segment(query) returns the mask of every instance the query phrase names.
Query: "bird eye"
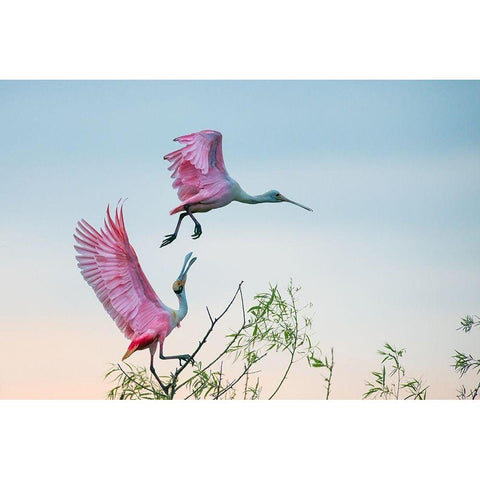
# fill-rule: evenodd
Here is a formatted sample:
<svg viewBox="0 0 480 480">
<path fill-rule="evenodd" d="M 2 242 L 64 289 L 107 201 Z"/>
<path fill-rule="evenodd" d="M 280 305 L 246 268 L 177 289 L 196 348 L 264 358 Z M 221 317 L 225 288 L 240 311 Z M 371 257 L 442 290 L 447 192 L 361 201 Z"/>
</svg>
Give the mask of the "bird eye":
<svg viewBox="0 0 480 480">
<path fill-rule="evenodd" d="M 172 286 L 173 290 L 176 294 L 180 294 L 181 293 L 183 289 L 183 285 L 181 283 L 177 282 L 175 282 Z"/>
</svg>

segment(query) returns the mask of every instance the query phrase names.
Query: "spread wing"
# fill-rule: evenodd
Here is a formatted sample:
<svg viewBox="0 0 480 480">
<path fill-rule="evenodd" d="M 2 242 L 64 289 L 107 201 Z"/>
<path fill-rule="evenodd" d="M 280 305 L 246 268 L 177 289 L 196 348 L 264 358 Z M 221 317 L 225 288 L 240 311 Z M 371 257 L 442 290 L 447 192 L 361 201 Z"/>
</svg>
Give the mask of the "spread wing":
<svg viewBox="0 0 480 480">
<path fill-rule="evenodd" d="M 173 187 L 178 189 L 178 196 L 181 201 L 185 201 L 198 193 L 203 189 L 225 180 L 228 176 L 223 159 L 222 148 L 222 136 L 220 132 L 209 130 L 204 130 L 199 132 L 179 137 L 174 140 L 186 145 L 185 146 L 164 156 L 165 159 L 171 162 L 168 170 L 172 171 L 171 177 L 175 179 L 173 183 Z"/>
<path fill-rule="evenodd" d="M 165 314 L 165 307 L 159 299 L 142 271 L 135 252 L 129 242 L 124 223 L 122 207 L 117 207 L 113 220 L 108 207 L 105 220 L 104 228 L 99 232 L 84 220 L 78 222 L 75 236 L 78 265 L 84 278 L 93 289 L 107 311 L 127 338 L 131 339 L 135 335 L 143 333 L 159 316 Z"/>
</svg>

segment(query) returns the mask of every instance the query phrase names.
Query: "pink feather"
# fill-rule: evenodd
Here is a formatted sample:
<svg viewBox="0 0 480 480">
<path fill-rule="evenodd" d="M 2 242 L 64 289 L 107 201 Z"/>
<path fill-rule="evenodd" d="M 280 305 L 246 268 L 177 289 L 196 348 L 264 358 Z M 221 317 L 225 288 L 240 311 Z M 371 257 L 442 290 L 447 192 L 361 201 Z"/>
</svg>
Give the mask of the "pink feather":
<svg viewBox="0 0 480 480">
<path fill-rule="evenodd" d="M 161 341 L 171 332 L 170 314 L 151 286 L 141 268 L 136 254 L 128 239 L 123 216 L 123 206 L 117 207 L 113 219 L 108 208 L 103 229 L 99 232 L 84 220 L 78 222 L 75 236 L 78 265 L 84 278 L 93 289 L 106 310 L 126 337 L 135 341 L 141 348 L 145 348 L 139 338 L 149 337 L 153 341 L 157 339 Z"/>
<path fill-rule="evenodd" d="M 184 204 L 191 204 L 211 199 L 216 191 L 222 191 L 226 186 L 230 186 L 229 177 L 225 167 L 222 151 L 222 136 L 220 132 L 209 130 L 204 130 L 199 132 L 181 136 L 174 140 L 186 146 L 168 154 L 164 158 L 172 163 L 168 168 L 172 173 L 170 177 L 174 178 L 173 186 L 177 191 L 178 197 L 184 203 L 170 212 L 172 214 L 182 210 Z"/>
</svg>

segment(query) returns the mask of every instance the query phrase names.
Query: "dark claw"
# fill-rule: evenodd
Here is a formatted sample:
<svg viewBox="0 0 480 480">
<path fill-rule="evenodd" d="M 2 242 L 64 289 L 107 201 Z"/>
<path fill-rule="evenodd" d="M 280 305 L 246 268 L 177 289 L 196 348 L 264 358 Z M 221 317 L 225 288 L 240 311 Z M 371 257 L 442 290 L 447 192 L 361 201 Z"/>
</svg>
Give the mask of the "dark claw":
<svg viewBox="0 0 480 480">
<path fill-rule="evenodd" d="M 181 355 L 183 356 L 179 357 L 179 363 L 181 367 L 182 365 L 182 361 L 185 361 L 188 365 L 188 363 L 192 363 L 193 366 L 194 364 L 194 362 L 190 355 L 186 354 L 187 355 Z"/>
<path fill-rule="evenodd" d="M 176 239 L 176 235 L 174 234 L 169 234 L 171 235 L 166 235 L 165 238 L 160 247 L 161 248 L 171 243 Z"/>
<path fill-rule="evenodd" d="M 195 225 L 194 232 L 194 234 L 192 236 L 193 239 L 198 239 L 202 234 L 202 229 L 200 225 Z"/>
<path fill-rule="evenodd" d="M 187 364 L 187 366 L 190 362 L 193 366 L 194 364 L 194 362 L 191 356 L 189 355 L 181 355 L 179 359 L 178 359 L 180 363 L 180 366 L 182 366 L 182 361 L 186 362 Z"/>
</svg>

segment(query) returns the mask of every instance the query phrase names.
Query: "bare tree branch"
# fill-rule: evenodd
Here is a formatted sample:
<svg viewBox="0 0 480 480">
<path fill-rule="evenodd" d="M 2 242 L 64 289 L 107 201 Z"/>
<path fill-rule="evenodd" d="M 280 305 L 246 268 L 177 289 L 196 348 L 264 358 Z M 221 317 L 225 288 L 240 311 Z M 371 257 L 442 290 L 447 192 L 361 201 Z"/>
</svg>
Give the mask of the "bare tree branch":
<svg viewBox="0 0 480 480">
<path fill-rule="evenodd" d="M 224 310 L 217 318 L 213 319 L 207 306 L 206 308 L 211 322 L 211 325 L 197 347 L 190 356 L 190 361 L 185 363 L 177 369 L 172 375 L 172 379 L 166 388 L 171 388 L 170 398 L 173 399 L 173 397 L 177 391 L 198 375 L 194 375 L 176 387 L 176 383 L 180 374 L 190 362 L 193 364 L 194 359 L 205 343 L 219 320 L 225 315 L 233 303 L 239 293 L 242 299 L 242 310 L 245 319 L 245 313 L 243 307 L 243 297 L 241 289 L 243 281 L 241 281 L 232 299 Z M 217 359 L 210 363 L 205 369 L 209 368 L 221 355 Z"/>
</svg>

